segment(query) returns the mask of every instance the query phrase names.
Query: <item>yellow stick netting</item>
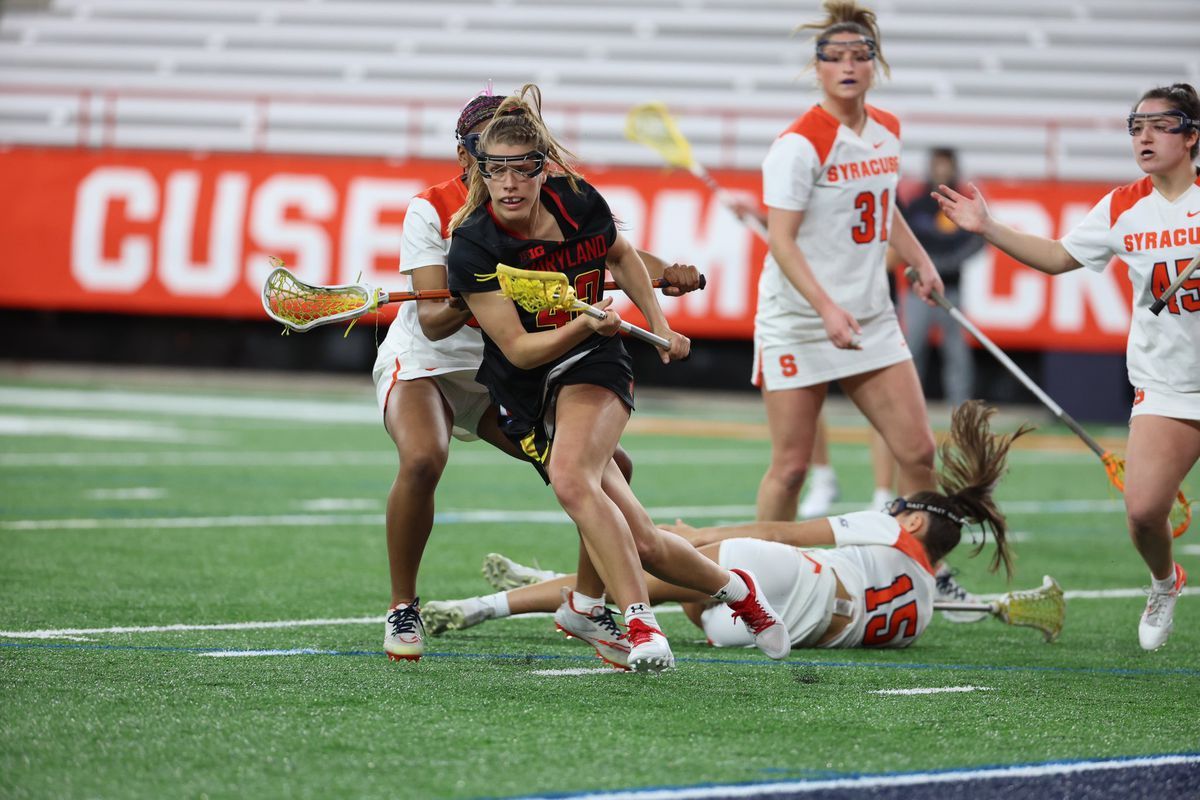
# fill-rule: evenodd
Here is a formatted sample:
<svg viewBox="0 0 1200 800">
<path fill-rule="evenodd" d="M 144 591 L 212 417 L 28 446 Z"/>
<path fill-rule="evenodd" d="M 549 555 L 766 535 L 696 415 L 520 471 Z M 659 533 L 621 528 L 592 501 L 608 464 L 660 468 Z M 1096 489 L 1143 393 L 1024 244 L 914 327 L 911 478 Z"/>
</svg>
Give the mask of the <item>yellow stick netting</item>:
<svg viewBox="0 0 1200 800">
<path fill-rule="evenodd" d="M 496 273 L 475 275 L 480 280 L 496 277 L 504 294 L 530 313 L 548 309 L 574 310 L 578 302 L 577 297 L 566 275 L 562 273 L 525 270 L 498 263 Z"/>
<path fill-rule="evenodd" d="M 644 144 L 657 152 L 669 165 L 684 169 L 692 169 L 693 160 L 689 142 L 681 133 L 663 103 L 647 103 L 631 108 L 626 121 L 626 135 L 630 140 Z"/>
</svg>

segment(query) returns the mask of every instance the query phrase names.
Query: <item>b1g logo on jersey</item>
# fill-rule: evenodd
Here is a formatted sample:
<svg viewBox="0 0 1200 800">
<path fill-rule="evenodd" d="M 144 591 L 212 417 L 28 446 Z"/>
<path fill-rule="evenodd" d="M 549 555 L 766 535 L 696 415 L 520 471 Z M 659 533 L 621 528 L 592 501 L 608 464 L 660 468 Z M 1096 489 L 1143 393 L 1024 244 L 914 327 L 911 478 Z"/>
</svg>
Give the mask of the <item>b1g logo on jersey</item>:
<svg viewBox="0 0 1200 800">
<path fill-rule="evenodd" d="M 521 257 L 524 262 L 528 262 L 534 259 L 540 258 L 545 255 L 545 245 L 538 245 L 525 250 Z"/>
</svg>

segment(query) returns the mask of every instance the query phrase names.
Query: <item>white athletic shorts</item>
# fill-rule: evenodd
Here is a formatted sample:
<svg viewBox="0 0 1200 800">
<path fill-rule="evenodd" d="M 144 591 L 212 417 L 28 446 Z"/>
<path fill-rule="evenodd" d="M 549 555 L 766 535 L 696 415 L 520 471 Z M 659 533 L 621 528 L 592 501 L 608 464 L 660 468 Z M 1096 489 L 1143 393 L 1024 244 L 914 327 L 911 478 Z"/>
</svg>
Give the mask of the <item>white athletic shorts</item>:
<svg viewBox="0 0 1200 800">
<path fill-rule="evenodd" d="M 739 568 L 752 573 L 761 592 L 788 627 L 793 647 L 812 646 L 828 628 L 833 613 L 836 596 L 836 579 L 832 569 L 807 558 L 801 549 L 775 542 L 740 538 L 721 541 L 718 562 L 725 568 Z M 703 630 L 712 645 L 718 647 L 753 646 L 753 636 L 743 623 L 734 621 L 728 605 L 720 604 L 704 610 L 701 616 Z"/>
<path fill-rule="evenodd" d="M 778 334 L 762 334 L 756 330 L 754 342 L 755 351 L 752 384 L 770 391 L 793 389 L 817 385 L 879 369 L 912 359 L 893 307 L 889 305 L 885 311 L 867 321 L 860 320 L 862 350 L 837 349 L 826 335 L 816 339 L 786 341 Z"/>
<path fill-rule="evenodd" d="M 1181 392 L 1160 386 L 1135 387 L 1135 396 L 1130 416 L 1151 415 L 1180 419 L 1200 420 L 1200 392 Z"/>
<path fill-rule="evenodd" d="M 449 367 L 404 369 L 404 361 L 386 341 L 380 348 L 373 369 L 377 400 L 381 413 L 385 413 L 387 401 L 391 391 L 398 382 L 426 378 L 432 379 L 451 408 L 453 415 L 452 436 L 463 441 L 473 441 L 478 439 L 476 433 L 480 419 L 491 404 L 488 390 L 475 381 L 476 368 Z"/>
</svg>

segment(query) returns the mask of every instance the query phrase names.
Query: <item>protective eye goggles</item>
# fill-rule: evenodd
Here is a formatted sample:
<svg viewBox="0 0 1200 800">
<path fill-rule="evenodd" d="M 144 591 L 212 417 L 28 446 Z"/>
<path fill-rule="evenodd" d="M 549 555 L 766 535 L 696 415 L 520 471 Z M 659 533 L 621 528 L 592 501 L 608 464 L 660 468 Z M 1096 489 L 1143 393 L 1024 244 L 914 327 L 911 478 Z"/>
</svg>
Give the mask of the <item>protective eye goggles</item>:
<svg viewBox="0 0 1200 800">
<path fill-rule="evenodd" d="M 968 521 L 944 508 L 920 502 L 910 501 L 903 497 L 897 497 L 888 503 L 885 507 L 885 512 L 894 517 L 906 511 L 923 511 L 939 515 L 952 521 L 961 526 L 966 525 Z"/>
<path fill-rule="evenodd" d="M 457 138 L 459 142 L 471 157 L 478 158 L 478 144 L 482 134 L 478 132 L 466 134 Z"/>
<path fill-rule="evenodd" d="M 835 41 L 827 39 L 821 39 L 816 42 L 816 57 L 819 61 L 836 63 L 841 61 L 845 54 L 849 53 L 855 61 L 861 62 L 875 60 L 877 53 L 877 48 L 875 40 L 865 36 L 855 40 L 843 40 Z"/>
<path fill-rule="evenodd" d="M 1127 128 L 1130 136 L 1136 136 L 1142 133 L 1148 125 L 1159 132 L 1174 134 L 1200 129 L 1200 122 L 1189 118 L 1183 111 L 1173 109 L 1161 112 L 1131 113 L 1127 118 Z"/>
<path fill-rule="evenodd" d="M 487 179 L 502 177 L 507 171 L 511 171 L 518 176 L 529 179 L 535 178 L 543 172 L 546 162 L 546 155 L 539 151 L 531 151 L 524 154 L 509 156 L 498 156 L 480 152 L 476 152 L 477 165 L 481 176 Z"/>
</svg>

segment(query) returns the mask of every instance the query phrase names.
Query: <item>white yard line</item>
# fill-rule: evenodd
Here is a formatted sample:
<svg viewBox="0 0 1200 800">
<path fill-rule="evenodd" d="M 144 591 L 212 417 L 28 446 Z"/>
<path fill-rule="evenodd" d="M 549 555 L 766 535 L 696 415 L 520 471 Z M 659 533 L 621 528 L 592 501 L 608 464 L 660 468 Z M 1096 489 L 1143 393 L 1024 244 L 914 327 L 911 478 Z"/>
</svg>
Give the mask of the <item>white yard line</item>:
<svg viewBox="0 0 1200 800">
<path fill-rule="evenodd" d="M 966 686 L 955 686 L 951 687 L 934 687 L 899 689 L 889 689 L 873 690 L 868 693 L 879 695 L 910 696 L 915 695 L 928 695 L 944 693 L 965 693 L 979 691 L 991 691 L 992 687 Z"/>
<path fill-rule="evenodd" d="M 0 638 L 37 639 L 77 638 L 105 634 L 127 634 L 201 631 L 250 630 L 383 624 L 386 615 L 377 615 L 346 618 L 326 618 L 222 623 L 189 624 L 183 623 L 163 625 L 60 629 L 49 629 L 18 631 L 0 631 Z M 1145 589 L 1139 588 L 1069 591 L 1064 593 L 1067 599 L 1119 599 L 1145 596 Z M 678 605 L 654 606 L 655 613 L 680 613 L 683 609 Z M 518 615 L 524 618 L 551 617 L 549 611 Z M 1184 589 L 1182 596 L 1200 596 L 1200 589 Z"/>
<path fill-rule="evenodd" d="M 604 675 L 614 674 L 619 675 L 626 674 L 623 670 L 619 670 L 611 668 L 566 668 L 560 669 L 533 670 L 530 674 L 540 676 L 556 677 L 563 676 L 581 676 Z"/>
<path fill-rule="evenodd" d="M 164 498 L 167 494 L 167 489 L 156 487 L 127 487 L 125 488 L 99 488 L 87 490 L 83 493 L 87 499 L 96 500 L 155 500 Z"/>
<path fill-rule="evenodd" d="M 187 430 L 169 422 L 150 422 L 105 418 L 88 418 L 42 415 L 33 416 L 5 414 L 0 416 L 0 437 L 42 437 L 115 441 L 160 442 L 176 444 L 185 443 L 223 444 L 229 439 L 225 435 L 209 432 Z"/>
<path fill-rule="evenodd" d="M 27 531 L 84 530 L 233 528 L 267 526 L 316 527 L 383 526 L 384 519 L 382 514 L 274 514 L 189 517 L 119 518 L 80 518 L 0 521 L 0 530 Z M 568 516 L 560 510 L 533 510 L 515 511 L 492 509 L 447 510 L 436 513 L 435 523 L 442 525 L 494 523 L 523 524 L 570 524 Z M 1016 501 L 1003 504 L 1006 512 L 1057 515 L 1084 513 L 1124 513 L 1121 501 L 1070 500 L 1066 501 Z M 666 522 L 679 518 L 706 519 L 753 519 L 755 507 L 747 505 L 721 506 L 672 506 L 647 509 L 653 518 Z M 835 512 L 844 513 L 861 508 L 860 504 L 841 503 L 834 506 Z"/>
<path fill-rule="evenodd" d="M 321 655 L 336 654 L 337 651 L 320 650 L 309 648 L 301 648 L 299 649 L 273 650 L 228 650 L 201 652 L 196 655 L 210 657 L 248 657 L 271 656 L 312 655 Z"/>
</svg>

